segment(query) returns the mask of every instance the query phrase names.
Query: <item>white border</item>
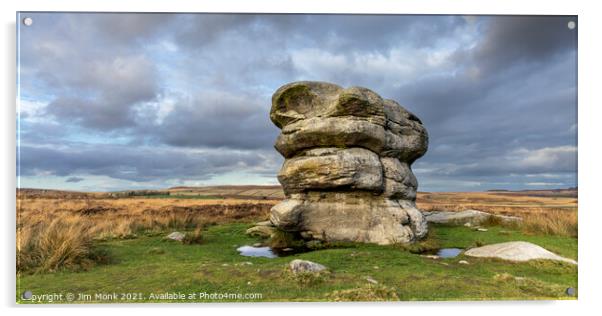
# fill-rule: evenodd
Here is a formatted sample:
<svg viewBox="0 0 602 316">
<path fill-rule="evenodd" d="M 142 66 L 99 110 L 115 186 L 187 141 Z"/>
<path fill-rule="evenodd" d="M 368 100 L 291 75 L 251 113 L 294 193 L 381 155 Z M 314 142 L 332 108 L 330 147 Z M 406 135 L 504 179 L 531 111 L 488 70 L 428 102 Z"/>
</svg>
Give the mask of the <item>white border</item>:
<svg viewBox="0 0 602 316">
<path fill-rule="evenodd" d="M 2 139 L 4 152 L 0 171 L 4 178 L 2 185 L 2 224 L 3 250 L 0 262 L 3 274 L 0 296 L 3 310 L 10 313 L 78 315 L 82 313 L 100 315 L 115 312 L 133 312 L 131 305 L 96 305 L 91 309 L 56 307 L 39 307 L 31 308 L 15 307 L 14 261 L 15 157 L 15 11 L 22 11 L 196 12 L 373 13 L 456 14 L 547 14 L 578 15 L 579 45 L 579 204 L 580 208 L 579 259 L 579 301 L 538 302 L 414 302 L 375 304 L 301 304 L 291 303 L 218 305 L 214 304 L 174 305 L 133 305 L 144 313 L 166 314 L 165 308 L 177 308 L 178 313 L 208 314 L 230 312 L 245 314 L 314 314 L 318 308 L 330 313 L 360 314 L 389 312 L 400 314 L 434 314 L 445 315 L 457 313 L 464 315 L 551 314 L 575 315 L 592 313 L 602 300 L 598 297 L 601 293 L 599 227 L 602 223 L 602 207 L 598 200 L 601 178 L 599 164 L 602 160 L 600 153 L 600 114 L 602 105 L 598 77 L 601 69 L 599 58 L 602 54 L 600 47 L 601 13 L 595 6 L 595 1 L 581 1 L 577 0 L 529 2 L 522 0 L 500 1 L 414 1 L 372 0 L 353 3 L 349 0 L 304 0 L 300 1 L 248 0 L 209 2 L 186 0 L 129 0 L 125 1 L 111 0 L 78 1 L 72 0 L 36 1 L 32 0 L 8 1 L 1 1 L 2 31 L 2 53 L 3 72 L 0 85 L 4 97 L 3 110 Z"/>
</svg>

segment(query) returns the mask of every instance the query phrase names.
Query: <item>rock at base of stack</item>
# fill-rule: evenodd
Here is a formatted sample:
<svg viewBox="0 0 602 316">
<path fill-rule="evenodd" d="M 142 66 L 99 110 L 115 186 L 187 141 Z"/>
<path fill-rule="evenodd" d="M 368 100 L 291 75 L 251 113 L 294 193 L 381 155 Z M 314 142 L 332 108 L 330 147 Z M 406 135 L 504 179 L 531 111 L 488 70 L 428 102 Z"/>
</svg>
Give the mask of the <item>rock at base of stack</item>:
<svg viewBox="0 0 602 316">
<path fill-rule="evenodd" d="M 415 205 L 417 182 L 410 165 L 427 151 L 428 135 L 420 120 L 393 100 L 385 100 L 367 88 L 353 87 L 346 89 L 333 84 L 321 82 L 296 82 L 280 87 L 273 96 L 270 118 L 282 131 L 274 146 L 286 159 L 278 176 L 287 199 L 272 207 L 270 220 L 277 229 L 298 233 L 305 239 L 329 241 L 347 241 L 386 244 L 412 242 L 425 236 L 428 230 L 425 218 Z"/>
</svg>

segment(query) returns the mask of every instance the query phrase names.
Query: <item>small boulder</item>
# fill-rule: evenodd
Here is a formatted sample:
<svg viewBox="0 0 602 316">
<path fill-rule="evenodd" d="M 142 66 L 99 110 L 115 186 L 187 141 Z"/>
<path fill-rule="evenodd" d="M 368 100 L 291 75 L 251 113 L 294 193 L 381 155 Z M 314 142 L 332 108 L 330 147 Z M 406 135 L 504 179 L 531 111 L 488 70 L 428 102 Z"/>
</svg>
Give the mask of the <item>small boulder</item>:
<svg viewBox="0 0 602 316">
<path fill-rule="evenodd" d="M 436 255 L 420 255 L 423 257 L 431 259 L 436 260 L 440 259 L 440 256 Z"/>
<path fill-rule="evenodd" d="M 429 223 L 463 225 L 467 227 L 483 224 L 489 220 L 494 219 L 504 223 L 513 223 L 523 220 L 519 217 L 502 215 L 498 215 L 476 210 L 465 210 L 460 212 L 448 211 L 437 211 L 423 212 L 424 215 Z"/>
<path fill-rule="evenodd" d="M 184 233 L 178 232 L 172 232 L 166 237 L 169 239 L 178 241 L 182 241 L 184 239 L 185 235 Z"/>
<path fill-rule="evenodd" d="M 304 273 L 318 273 L 327 270 L 327 268 L 323 265 L 313 262 L 307 260 L 295 259 L 289 263 L 289 266 L 293 274 Z"/>
<path fill-rule="evenodd" d="M 368 281 L 370 283 L 374 284 L 378 284 L 378 281 L 377 281 L 371 277 L 366 277 L 366 281 Z"/>
<path fill-rule="evenodd" d="M 523 241 L 516 241 L 512 242 L 507 242 L 488 245 L 470 249 L 463 254 L 473 257 L 482 257 L 497 258 L 505 260 L 522 262 L 530 260 L 545 259 L 561 261 L 567 262 L 573 264 L 577 264 L 577 261 L 571 259 L 562 257 L 547 250 L 537 245 Z"/>
</svg>

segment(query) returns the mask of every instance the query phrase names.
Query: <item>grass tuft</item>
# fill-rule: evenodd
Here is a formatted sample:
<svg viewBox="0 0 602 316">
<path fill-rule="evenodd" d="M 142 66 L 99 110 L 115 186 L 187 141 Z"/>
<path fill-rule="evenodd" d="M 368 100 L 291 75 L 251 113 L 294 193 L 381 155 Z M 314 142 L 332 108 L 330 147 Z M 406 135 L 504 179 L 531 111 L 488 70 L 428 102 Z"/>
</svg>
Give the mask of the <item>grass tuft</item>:
<svg viewBox="0 0 602 316">
<path fill-rule="evenodd" d="M 201 227 L 197 227 L 194 231 L 186 233 L 183 239 L 182 238 L 182 243 L 191 245 L 192 244 L 201 244 L 203 241 L 203 236 Z"/>
<path fill-rule="evenodd" d="M 285 248 L 299 248 L 304 246 L 303 240 L 299 237 L 292 233 L 276 229 L 267 241 L 267 245 L 272 248 L 280 249 Z"/>
<path fill-rule="evenodd" d="M 551 210 L 544 213 L 535 213 L 524 217 L 522 225 L 522 228 L 524 232 L 535 234 L 554 235 L 567 236 L 576 238 L 578 235 L 578 223 L 577 212 L 566 210 Z"/>
<path fill-rule="evenodd" d="M 340 290 L 334 291 L 326 295 L 328 299 L 336 302 L 343 301 L 398 301 L 399 297 L 397 293 L 393 288 L 381 285 L 375 285 L 371 284 L 369 285 L 352 289 Z"/>
<path fill-rule="evenodd" d="M 94 246 L 92 230 L 90 225 L 76 217 L 64 218 L 58 217 L 49 222 L 40 222 L 35 225 L 19 228 L 17 235 L 17 271 L 21 272 L 26 271 L 40 272 L 47 271 L 55 271 L 61 268 L 76 270 L 86 270 L 96 263 L 104 263 L 110 260 L 106 251 Z"/>
</svg>

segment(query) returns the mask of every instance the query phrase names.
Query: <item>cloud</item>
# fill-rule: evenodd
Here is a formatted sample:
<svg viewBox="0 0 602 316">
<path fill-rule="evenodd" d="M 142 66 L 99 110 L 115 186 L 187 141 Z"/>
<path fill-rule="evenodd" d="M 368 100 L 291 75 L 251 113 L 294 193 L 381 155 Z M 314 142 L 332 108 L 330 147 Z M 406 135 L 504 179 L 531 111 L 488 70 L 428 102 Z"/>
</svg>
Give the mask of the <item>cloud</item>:
<svg viewBox="0 0 602 316">
<path fill-rule="evenodd" d="M 573 146 L 561 146 L 557 147 L 549 147 L 534 149 L 518 148 L 494 157 L 490 156 L 478 159 L 457 162 L 439 163 L 430 164 L 426 162 L 416 169 L 421 173 L 438 174 L 448 176 L 454 176 L 491 177 L 518 174 L 527 177 L 532 177 L 536 175 L 543 178 L 564 173 L 576 174 L 577 168 L 577 148 Z"/>
<path fill-rule="evenodd" d="M 66 179 L 65 182 L 72 183 L 77 183 L 82 181 L 86 179 L 79 177 L 70 177 Z"/>
<path fill-rule="evenodd" d="M 477 63 L 485 71 L 491 71 L 502 70 L 504 66 L 513 63 L 535 62 L 542 63 L 555 56 L 576 48 L 577 38 L 577 32 L 568 28 L 568 21 L 576 21 L 576 17 L 572 16 L 500 16 L 491 18 L 487 26 L 486 36 L 480 45 L 473 52 Z"/>
<path fill-rule="evenodd" d="M 549 183 L 551 182 L 529 182 L 525 184 L 529 186 L 535 186 L 539 187 L 544 186 L 555 186 L 555 187 L 563 185 L 563 183 L 555 182 Z"/>
<path fill-rule="evenodd" d="M 175 179 L 180 180 L 206 180 L 218 174 L 229 172 L 239 172 L 276 173 L 281 161 L 271 151 L 267 152 L 229 150 L 192 150 L 167 147 L 163 148 L 153 147 L 135 147 L 116 145 L 93 145 L 71 144 L 55 146 L 21 146 L 20 170 L 22 176 L 65 176 L 85 175 L 106 176 L 117 179 L 141 182 Z"/>
<path fill-rule="evenodd" d="M 21 171 L 29 177 L 48 175 L 85 178 L 82 185 L 110 187 L 107 178 L 137 186 L 179 181 L 205 181 L 232 172 L 249 172 L 274 179 L 282 159 L 271 148 L 278 132 L 269 119 L 272 92 L 285 83 L 298 80 L 324 80 L 345 86 L 360 85 L 372 89 L 384 97 L 394 99 L 419 116 L 429 130 L 431 148 L 414 166 L 424 190 L 476 189 L 496 186 L 525 187 L 532 183 L 561 183 L 573 186 L 576 181 L 576 31 L 565 27 L 572 16 L 459 16 L 207 14 L 124 14 L 34 13 L 34 26 L 20 29 Z"/>
<path fill-rule="evenodd" d="M 155 130 L 155 134 L 159 141 L 169 145 L 191 147 L 209 147 L 218 148 L 222 147 L 238 149 L 260 149 L 271 148 L 279 130 L 267 119 L 269 115 L 269 103 L 261 104 L 258 96 L 248 95 L 233 95 L 220 92 L 208 92 L 199 95 L 189 100 L 181 100 L 181 103 L 176 104 L 171 112 L 165 116 L 161 125 Z"/>
<path fill-rule="evenodd" d="M 56 119 L 74 121 L 88 128 L 104 130 L 118 128 L 130 127 L 134 124 L 133 111 L 134 106 L 141 102 L 153 101 L 159 92 L 154 67 L 151 62 L 142 56 L 128 56 L 124 57 L 117 57 L 110 60 L 94 61 L 90 62 L 71 77 L 66 77 L 59 79 L 57 85 L 64 85 L 68 88 L 61 89 L 63 93 L 50 103 L 46 109 L 46 114 L 53 115 Z"/>
</svg>

